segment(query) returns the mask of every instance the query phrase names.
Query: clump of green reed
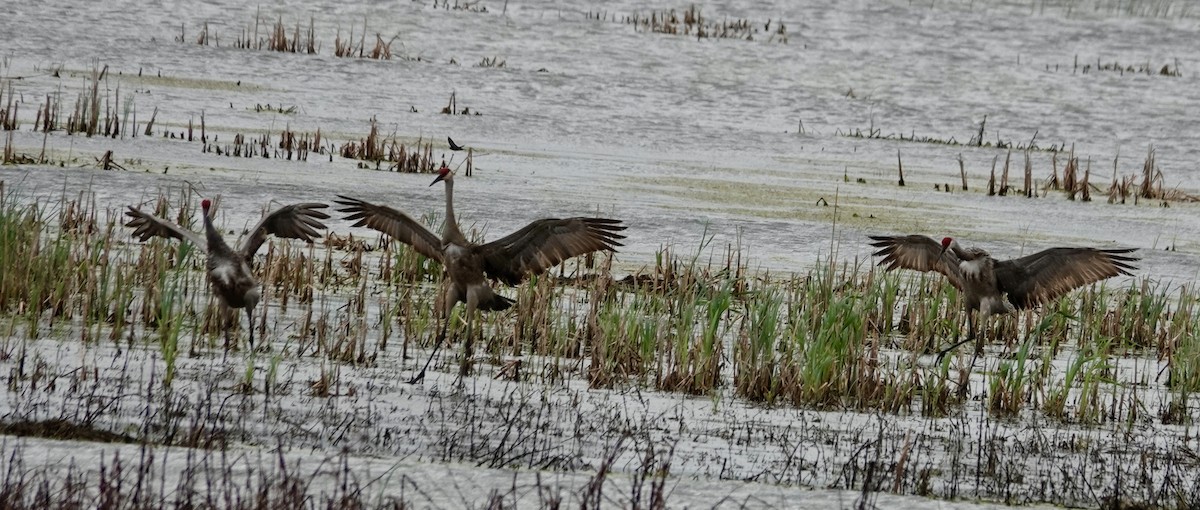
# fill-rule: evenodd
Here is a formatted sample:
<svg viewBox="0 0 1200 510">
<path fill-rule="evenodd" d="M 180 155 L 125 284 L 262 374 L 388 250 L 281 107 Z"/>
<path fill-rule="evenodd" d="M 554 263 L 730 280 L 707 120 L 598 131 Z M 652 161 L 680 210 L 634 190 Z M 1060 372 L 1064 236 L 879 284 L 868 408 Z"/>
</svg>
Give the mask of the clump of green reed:
<svg viewBox="0 0 1200 510">
<path fill-rule="evenodd" d="M 81 331 L 84 340 L 93 339 L 101 323 L 119 323 L 118 332 L 124 329 L 124 313 L 131 298 L 130 277 L 119 264 L 113 264 L 113 218 L 102 223 L 97 217 L 97 206 L 82 195 L 74 200 L 64 199 L 55 207 L 34 203 L 22 204 L 0 184 L 0 309 L 21 318 L 29 338 L 36 338 L 45 319 L 51 327 L 58 321 L 81 316 L 87 320 Z"/>
<path fill-rule="evenodd" d="M 724 348 L 723 336 L 730 326 L 723 320 L 731 305 L 733 285 L 728 279 L 699 295 L 689 293 L 674 303 L 678 312 L 670 316 L 675 320 L 670 326 L 674 334 L 668 341 L 670 345 L 666 361 L 668 368 L 665 374 L 661 374 L 658 383 L 660 389 L 683 391 L 690 393 L 706 393 L 721 385 L 720 377 L 720 361 Z"/>
<path fill-rule="evenodd" d="M 183 299 L 180 280 L 186 277 L 177 272 L 173 272 L 169 275 L 164 272 L 159 287 L 164 291 L 159 295 L 158 316 L 158 339 L 163 361 L 167 366 L 166 372 L 163 376 L 163 385 L 170 387 L 175 378 L 175 362 L 179 356 L 179 337 L 183 329 L 183 316 L 177 311 Z"/>
<path fill-rule="evenodd" d="M 705 234 L 695 253 L 683 261 L 673 257 L 670 248 L 662 248 L 656 255 L 656 263 L 648 272 L 631 275 L 610 290 L 606 287 L 590 293 L 591 302 L 585 327 L 588 351 L 592 358 L 588 370 L 588 380 L 594 387 L 605 387 L 631 380 L 645 381 L 651 373 L 655 388 L 698 394 L 708 393 L 721 385 L 721 362 L 729 335 L 738 328 L 734 310 L 742 306 L 748 285 L 740 251 L 732 246 L 727 247 L 723 257 L 701 262 L 713 237 Z"/>
<path fill-rule="evenodd" d="M 781 381 L 778 375 L 778 364 L 776 358 L 777 346 L 781 338 L 781 318 L 780 313 L 784 300 L 779 287 L 767 285 L 751 294 L 746 311 L 746 317 L 736 345 L 733 350 L 734 380 L 734 388 L 736 393 L 751 399 L 774 403 L 780 392 Z"/>
<path fill-rule="evenodd" d="M 665 324 L 669 314 L 667 300 L 663 295 L 651 292 L 624 292 L 612 299 L 597 299 L 599 293 L 593 292 L 592 311 L 589 315 L 589 330 L 592 334 L 589 343 L 590 362 L 588 367 L 587 378 L 591 387 L 612 387 L 627 381 L 644 381 L 646 376 L 651 372 L 661 338 L 665 337 Z"/>
<path fill-rule="evenodd" d="M 959 367 L 955 369 L 952 379 L 950 370 L 951 360 L 948 356 L 939 364 L 931 368 L 916 370 L 918 377 L 917 390 L 921 405 L 921 415 L 929 417 L 943 417 L 949 415 L 950 411 L 961 407 L 969 395 L 967 391 L 971 369 L 969 365 Z"/>
<path fill-rule="evenodd" d="M 903 300 L 895 299 L 879 303 L 887 308 L 888 314 L 898 303 L 900 307 L 900 318 L 895 330 L 903 336 L 900 347 L 906 350 L 922 352 L 932 352 L 938 350 L 938 346 L 948 338 L 957 339 L 961 333 L 965 315 L 961 314 L 962 307 L 958 291 L 939 276 L 933 277 L 923 274 L 916 278 L 908 280 L 907 284 L 890 286 L 907 298 Z"/>
<path fill-rule="evenodd" d="M 1120 300 L 1112 311 L 1104 315 L 1098 327 L 1098 333 L 1122 339 L 1125 345 L 1132 347 L 1155 347 L 1162 348 L 1170 334 L 1165 334 L 1164 326 L 1169 327 L 1168 312 L 1170 299 L 1165 286 L 1143 279 L 1139 288 L 1130 287 L 1123 294 L 1118 296 Z"/>
<path fill-rule="evenodd" d="M 879 407 L 893 412 L 910 407 L 916 395 L 912 374 L 913 366 L 881 355 L 879 336 L 868 336 L 868 318 L 886 315 L 878 306 L 891 301 L 882 297 L 887 278 L 874 278 L 874 271 L 863 273 L 844 264 L 840 269 L 819 263 L 816 269 L 803 277 L 795 277 L 784 282 L 778 291 L 760 288 L 748 307 L 749 325 L 745 326 L 735 347 L 735 388 L 740 396 L 770 402 L 782 399 L 796 405 L 822 408 L 839 407 Z"/>
<path fill-rule="evenodd" d="M 988 388 L 987 407 L 992 414 L 999 416 L 1015 416 L 1023 409 L 1031 395 L 1029 385 L 1032 374 L 1032 368 L 1030 364 L 1030 357 L 1033 341 L 1025 341 L 1021 346 L 1013 359 L 1001 360 L 995 372 L 989 377 Z"/>
<path fill-rule="evenodd" d="M 1046 415 L 1063 420 L 1073 417 L 1081 422 L 1096 423 L 1100 414 L 1099 397 L 1100 382 L 1111 368 L 1106 352 L 1108 346 L 1098 345 L 1082 349 L 1073 355 L 1061 380 L 1051 385 L 1047 395 L 1042 403 L 1041 408 Z M 1074 396 L 1073 414 L 1069 405 L 1072 401 Z"/>
<path fill-rule="evenodd" d="M 736 294 L 748 286 L 744 279 L 745 269 L 741 264 L 740 250 L 728 245 L 722 259 L 701 264 L 700 260 L 713 239 L 706 231 L 694 254 L 684 263 L 669 263 L 661 268 L 670 268 L 671 273 L 660 272 L 662 280 L 675 279 L 672 286 L 664 287 L 667 309 L 665 340 L 658 353 L 659 365 L 656 386 L 661 389 L 698 394 L 708 393 L 723 384 L 720 377 L 720 362 L 723 356 L 726 336 L 733 328 L 729 313 Z M 665 253 L 658 260 L 669 259 L 669 254 Z"/>
<path fill-rule="evenodd" d="M 1190 407 L 1193 394 L 1200 390 L 1200 297 L 1194 286 L 1184 286 L 1179 291 L 1179 296 L 1170 321 L 1170 329 L 1172 336 L 1160 356 L 1167 359 L 1168 367 L 1167 385 L 1172 391 L 1172 399 L 1161 413 L 1161 418 L 1164 423 L 1190 423 L 1194 421 Z"/>
</svg>

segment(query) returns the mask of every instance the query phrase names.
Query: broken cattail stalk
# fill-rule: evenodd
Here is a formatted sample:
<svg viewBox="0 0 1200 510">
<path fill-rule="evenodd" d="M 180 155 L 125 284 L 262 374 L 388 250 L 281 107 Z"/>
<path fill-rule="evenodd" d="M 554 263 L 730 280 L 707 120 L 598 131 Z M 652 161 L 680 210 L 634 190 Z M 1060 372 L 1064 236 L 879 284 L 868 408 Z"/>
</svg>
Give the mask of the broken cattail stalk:
<svg viewBox="0 0 1200 510">
<path fill-rule="evenodd" d="M 897 152 L 898 170 L 899 177 L 898 184 L 901 187 L 905 186 L 905 183 L 903 174 L 903 170 L 900 152 L 898 148 Z"/>
<path fill-rule="evenodd" d="M 1026 150 L 1024 154 L 1025 158 L 1024 175 L 1024 184 L 1025 196 L 1029 198 L 1033 197 L 1032 174 L 1032 167 L 1029 150 Z"/>
<path fill-rule="evenodd" d="M 1058 175 L 1057 166 L 1057 152 L 1052 154 L 1052 173 L 1048 187 L 1052 189 L 1058 190 L 1061 186 Z"/>
<path fill-rule="evenodd" d="M 1086 165 L 1083 180 L 1081 187 L 1082 193 L 1081 201 L 1086 202 L 1091 201 L 1089 183 L 1088 185 L 1090 170 L 1090 158 L 1089 158 Z"/>
<path fill-rule="evenodd" d="M 1007 153 L 1005 163 L 1002 172 L 998 194 L 1001 196 L 1006 196 L 1009 187 L 1008 182 L 1009 171 L 1011 155 L 1011 148 Z"/>
<path fill-rule="evenodd" d="M 1142 181 L 1139 195 L 1143 198 L 1151 199 L 1159 197 L 1162 193 L 1156 193 L 1155 189 L 1156 179 L 1161 186 L 1161 172 L 1158 172 L 1159 179 L 1156 178 L 1155 150 L 1152 145 L 1148 151 L 1148 153 L 1142 169 Z"/>
<path fill-rule="evenodd" d="M 958 156 L 958 161 L 960 169 L 960 175 L 962 183 L 962 191 L 968 191 L 968 187 L 967 178 L 965 174 L 965 167 L 963 158 L 960 152 Z"/>
<path fill-rule="evenodd" d="M 153 110 L 151 118 L 146 125 L 144 133 L 145 136 L 151 136 L 152 132 L 152 128 L 156 118 L 158 107 L 157 109 L 157 105 Z"/>
<path fill-rule="evenodd" d="M 1075 175 L 1079 173 L 1079 158 L 1075 156 L 1075 149 L 1073 145 L 1067 158 L 1067 167 L 1062 170 L 1062 189 L 1067 192 L 1067 198 L 1071 200 L 1075 200 L 1075 193 L 1079 191 L 1078 185 L 1076 185 Z"/>
<path fill-rule="evenodd" d="M 990 172 L 990 176 L 988 182 L 988 189 L 987 196 L 996 196 L 996 178 L 995 174 L 997 161 L 997 157 L 993 157 L 993 164 Z"/>
</svg>

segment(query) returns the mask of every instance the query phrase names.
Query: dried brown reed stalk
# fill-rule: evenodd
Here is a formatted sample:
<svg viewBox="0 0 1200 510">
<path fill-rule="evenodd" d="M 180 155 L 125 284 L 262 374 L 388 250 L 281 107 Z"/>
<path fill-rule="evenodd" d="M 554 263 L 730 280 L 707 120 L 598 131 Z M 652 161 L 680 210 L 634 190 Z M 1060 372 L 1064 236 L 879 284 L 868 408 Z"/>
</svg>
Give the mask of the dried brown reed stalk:
<svg viewBox="0 0 1200 510">
<path fill-rule="evenodd" d="M 996 196 L 996 176 L 995 174 L 998 158 L 994 157 L 992 166 L 988 182 L 988 187 L 987 196 Z"/>
<path fill-rule="evenodd" d="M 0 103 L 5 103 L 0 110 L 0 130 L 12 131 L 17 129 L 18 107 L 14 100 L 14 95 L 11 81 L 7 83 L 7 98 L 5 95 L 5 88 L 0 86 Z M 37 125 L 35 121 L 35 130 Z"/>
<path fill-rule="evenodd" d="M 3 153 L 3 159 L 0 163 L 5 164 L 11 164 L 15 163 L 15 154 L 12 145 L 13 134 L 10 130 L 7 135 Z"/>
<path fill-rule="evenodd" d="M 998 192 L 998 196 L 1006 196 L 1009 190 L 1008 180 L 1011 154 L 1011 149 L 1006 153 L 1006 157 L 1001 176 Z"/>
<path fill-rule="evenodd" d="M 1024 153 L 1024 187 L 1025 195 L 1028 199 L 1034 196 L 1034 191 L 1032 181 L 1032 165 L 1030 157 L 1030 153 L 1027 149 Z"/>
<path fill-rule="evenodd" d="M 267 48 L 272 51 L 285 52 L 295 52 L 295 39 L 289 44 L 287 37 L 286 30 L 282 23 L 282 16 L 280 15 L 273 27 L 267 42 Z"/>
<path fill-rule="evenodd" d="M 1078 158 L 1074 156 L 1073 147 L 1067 161 L 1063 174 L 1062 188 L 1067 194 L 1069 200 L 1075 200 L 1075 197 L 1079 190 L 1078 177 L 1077 178 L 1079 162 Z"/>
<path fill-rule="evenodd" d="M 962 191 L 968 191 L 968 185 L 967 178 L 965 172 L 965 166 L 963 158 L 961 152 L 957 158 L 958 163 L 960 168 L 960 174 L 962 186 Z"/>
<path fill-rule="evenodd" d="M 39 130 L 48 133 L 58 127 L 58 113 L 59 109 L 57 100 L 52 103 L 51 95 L 47 94 L 45 106 L 40 104 L 34 126 L 35 131 Z"/>
<path fill-rule="evenodd" d="M 405 173 L 431 173 L 436 170 L 432 152 L 432 142 L 424 142 L 419 139 L 415 147 L 410 149 L 398 140 L 394 132 L 390 138 L 380 135 L 377 122 L 373 118 L 371 128 L 366 138 L 358 142 L 350 141 L 341 146 L 339 152 L 342 157 L 350 159 L 356 159 L 376 163 L 377 169 L 383 162 L 390 163 L 388 170 Z"/>
<path fill-rule="evenodd" d="M 209 30 L 208 21 L 204 22 L 200 33 L 197 38 L 196 44 L 201 45 L 209 45 Z"/>
<path fill-rule="evenodd" d="M 1129 188 L 1132 178 L 1119 178 L 1118 173 L 1118 164 L 1119 154 L 1114 159 L 1112 181 L 1108 190 L 1108 203 L 1113 204 L 1119 202 L 1124 205 L 1128 196 Z"/>
<path fill-rule="evenodd" d="M 144 132 L 144 136 L 152 136 L 152 130 L 154 122 L 155 122 L 158 109 L 156 105 L 153 111 L 151 118 L 147 123 Z"/>
<path fill-rule="evenodd" d="M 1162 186 L 1163 180 L 1163 174 L 1156 164 L 1155 154 L 1155 150 L 1152 146 L 1148 149 L 1148 153 L 1142 169 L 1142 180 L 1140 185 L 1139 194 L 1141 198 L 1152 199 L 1163 198 Z"/>
<path fill-rule="evenodd" d="M 1090 171 L 1090 158 L 1088 158 L 1082 182 L 1080 186 L 1081 190 L 1081 202 L 1091 202 L 1089 181 Z"/>
<path fill-rule="evenodd" d="M 903 169 L 900 151 L 898 148 L 897 152 L 898 172 L 898 186 L 902 187 L 905 186 L 905 182 L 903 174 Z"/>
<path fill-rule="evenodd" d="M 317 54 L 319 49 L 316 43 L 315 38 L 314 21 L 312 16 L 310 16 L 310 23 L 307 35 L 307 43 L 305 47 L 305 52 L 308 54 Z"/>
<path fill-rule="evenodd" d="M 114 155 L 112 150 L 108 150 L 99 158 L 97 158 L 97 165 L 104 170 L 112 170 L 116 169 L 121 170 L 128 170 L 114 160 Z"/>
<path fill-rule="evenodd" d="M 392 55 L 391 50 L 391 45 L 399 36 L 394 36 L 385 43 L 380 35 L 377 32 L 376 37 L 376 43 L 373 49 L 369 55 L 369 58 L 379 60 L 386 60 L 391 59 Z"/>
<path fill-rule="evenodd" d="M 353 44 L 353 27 L 351 27 L 349 37 L 347 40 L 342 40 L 339 27 L 335 37 L 335 56 L 340 57 L 349 57 L 353 56 L 356 50 Z"/>
<path fill-rule="evenodd" d="M 622 20 L 627 24 L 632 24 L 636 31 L 673 35 L 694 36 L 698 39 L 710 38 L 754 40 L 754 35 L 760 32 L 759 23 L 752 23 L 745 19 L 724 19 L 720 21 L 710 21 L 703 16 L 699 8 L 693 5 L 680 13 L 673 9 L 666 11 L 652 11 L 649 16 L 635 14 Z M 770 33 L 769 42 L 787 43 L 787 30 L 783 23 L 779 23 L 774 31 L 771 30 L 771 23 L 769 19 L 763 26 L 762 31 Z"/>
<path fill-rule="evenodd" d="M 94 66 L 92 71 L 90 93 L 83 93 L 78 96 L 73 114 L 69 117 L 67 128 L 68 134 L 76 132 L 84 132 L 90 137 L 96 135 L 99 125 L 100 108 L 99 93 L 99 83 L 106 78 L 108 66 L 106 65 L 101 69 Z"/>
</svg>

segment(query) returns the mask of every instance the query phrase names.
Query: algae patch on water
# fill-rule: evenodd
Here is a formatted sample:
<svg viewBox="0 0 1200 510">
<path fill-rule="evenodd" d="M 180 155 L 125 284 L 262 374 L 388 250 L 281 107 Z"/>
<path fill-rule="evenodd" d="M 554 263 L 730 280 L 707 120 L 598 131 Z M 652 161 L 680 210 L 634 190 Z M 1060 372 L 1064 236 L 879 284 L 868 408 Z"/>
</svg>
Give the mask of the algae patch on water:
<svg viewBox="0 0 1200 510">
<path fill-rule="evenodd" d="M 688 210 L 755 218 L 811 221 L 822 223 L 834 221 L 873 230 L 921 229 L 926 222 L 925 218 L 953 213 L 949 206 L 874 196 L 868 197 L 856 192 L 850 187 L 846 190 L 822 190 L 764 182 L 739 182 L 720 179 L 693 178 L 673 176 L 642 179 L 635 183 L 630 179 L 628 185 L 636 185 L 655 193 L 678 199 Z M 963 217 L 959 228 L 970 228 L 971 218 Z"/>
<path fill-rule="evenodd" d="M 209 90 L 254 91 L 268 90 L 260 85 L 232 79 L 215 79 L 180 76 L 162 76 L 157 74 L 151 75 L 140 72 L 136 74 L 120 71 L 110 74 L 108 78 L 131 84 L 141 85 L 147 87 L 162 87 L 180 89 Z M 85 78 L 91 75 L 92 71 L 78 70 L 60 70 L 59 75 L 70 78 Z"/>
</svg>

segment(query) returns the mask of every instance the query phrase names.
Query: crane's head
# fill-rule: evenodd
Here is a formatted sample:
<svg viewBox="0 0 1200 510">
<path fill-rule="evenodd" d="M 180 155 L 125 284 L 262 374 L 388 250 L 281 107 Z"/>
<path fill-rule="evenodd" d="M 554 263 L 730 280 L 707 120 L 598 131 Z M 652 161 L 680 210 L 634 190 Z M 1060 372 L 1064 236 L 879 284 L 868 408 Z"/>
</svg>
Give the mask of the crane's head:
<svg viewBox="0 0 1200 510">
<path fill-rule="evenodd" d="M 207 214 L 211 207 L 211 200 L 210 200 L 206 198 L 202 200 L 201 204 L 203 211 Z"/>
<path fill-rule="evenodd" d="M 941 253 L 943 253 L 950 248 L 954 241 L 951 237 L 944 237 L 940 243 L 942 248 Z"/>
<path fill-rule="evenodd" d="M 430 185 L 431 187 L 435 184 L 444 180 L 452 180 L 453 176 L 452 170 L 450 168 L 444 161 L 438 170 L 438 175 L 435 179 Z"/>
</svg>

